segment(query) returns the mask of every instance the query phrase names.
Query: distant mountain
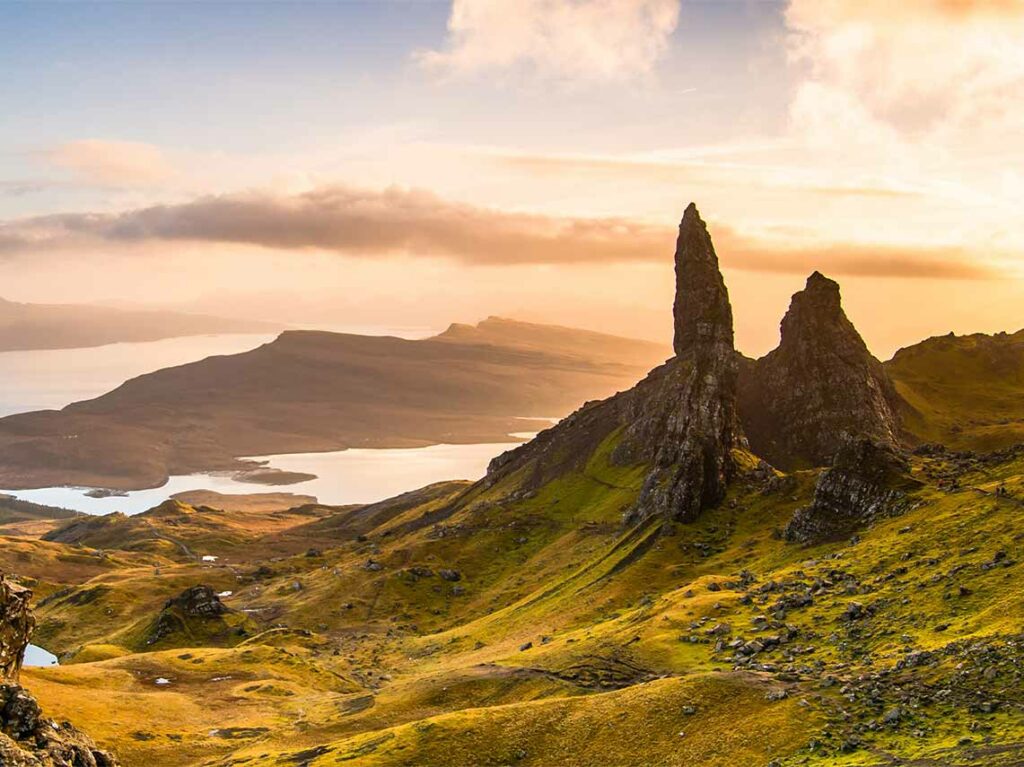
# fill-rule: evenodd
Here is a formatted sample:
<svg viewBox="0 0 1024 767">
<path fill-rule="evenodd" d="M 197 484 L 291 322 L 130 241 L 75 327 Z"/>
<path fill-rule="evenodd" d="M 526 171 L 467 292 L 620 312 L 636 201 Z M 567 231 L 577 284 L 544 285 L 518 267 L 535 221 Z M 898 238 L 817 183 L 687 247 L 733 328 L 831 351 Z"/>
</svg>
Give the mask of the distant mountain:
<svg viewBox="0 0 1024 767">
<path fill-rule="evenodd" d="M 656 343 L 563 326 L 530 323 L 492 316 L 474 325 L 454 323 L 444 332 L 434 338 L 438 341 L 467 344 L 488 345 L 546 353 L 557 353 L 597 362 L 624 365 L 648 365 L 652 360 L 659 360 L 667 355 L 669 350 Z"/>
<path fill-rule="evenodd" d="M 139 342 L 186 336 L 219 333 L 267 333 L 282 330 L 280 325 L 257 321 L 164 311 L 126 310 L 96 306 L 67 304 L 33 304 L 12 302 L 0 298 L 0 351 L 58 349 L 90 347 L 120 342 Z"/>
<path fill-rule="evenodd" d="M 275 340 L 247 353 L 216 357 L 138 377 L 99 398 L 70 405 L 62 410 L 21 414 L 0 420 L 0 487 L 15 488 L 69 484 L 126 489 L 160 486 L 170 474 L 242 467 L 237 456 L 336 450 L 352 447 L 411 447 L 442 443 L 509 442 L 511 433 L 538 430 L 548 422 L 522 418 L 560 416 L 589 399 L 606 396 L 628 385 L 652 365 L 665 359 L 669 350 L 657 344 L 582 331 L 492 318 L 472 327 L 454 326 L 438 337 L 421 340 L 288 330 Z"/>
</svg>

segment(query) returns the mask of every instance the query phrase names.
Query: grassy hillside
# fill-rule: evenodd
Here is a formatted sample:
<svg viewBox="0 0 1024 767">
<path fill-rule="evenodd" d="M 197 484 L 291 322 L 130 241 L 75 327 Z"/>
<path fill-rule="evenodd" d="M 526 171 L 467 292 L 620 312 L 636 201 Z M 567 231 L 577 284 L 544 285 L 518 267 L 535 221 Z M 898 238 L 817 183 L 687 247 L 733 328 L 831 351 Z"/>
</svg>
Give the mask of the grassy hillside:
<svg viewBox="0 0 1024 767">
<path fill-rule="evenodd" d="M 81 516 L 79 512 L 67 509 L 42 505 L 22 500 L 0 493 L 0 536 L 21 536 L 38 537 L 76 517 Z"/>
<path fill-rule="evenodd" d="M 689 525 L 621 527 L 621 513 L 637 495 L 645 467 L 614 467 L 606 459 L 619 436 L 613 433 L 585 464 L 530 492 L 514 474 L 492 484 L 448 483 L 370 507 L 316 510 L 317 518 L 267 516 L 223 539 L 222 557 L 213 563 L 178 557 L 157 567 L 136 564 L 137 533 L 126 533 L 124 559 L 104 573 L 80 573 L 74 586 L 38 604 L 40 643 L 64 656 L 62 668 L 25 671 L 24 681 L 51 714 L 72 719 L 132 765 L 549 765 L 627 765 L 639 755 L 653 764 L 760 765 L 1012 765 L 1024 760 L 1024 636 L 1024 587 L 1017 573 L 1024 550 L 1024 451 L 983 458 L 951 453 L 914 457 L 910 471 L 917 482 L 898 516 L 882 519 L 846 540 L 808 548 L 785 541 L 780 531 L 813 493 L 818 472 L 765 473 L 751 456 L 736 455 L 745 469 L 723 504 Z M 189 647 L 197 632 L 175 634 L 174 649 L 147 649 L 137 641 L 174 596 L 201 582 L 224 594 L 223 603 L 250 622 L 230 647 L 216 636 Z M 194 507 L 181 522 L 184 541 L 221 532 L 223 512 Z M 181 514 L 149 515 L 164 530 Z M 106 532 L 102 543 L 111 558 L 120 544 Z"/>
<path fill-rule="evenodd" d="M 935 337 L 899 351 L 885 366 L 899 393 L 909 406 L 905 414 L 905 424 L 911 435 L 921 442 L 939 442 L 960 450 L 994 450 L 1024 441 L 1024 330 L 1012 334 L 949 336 Z"/>
</svg>

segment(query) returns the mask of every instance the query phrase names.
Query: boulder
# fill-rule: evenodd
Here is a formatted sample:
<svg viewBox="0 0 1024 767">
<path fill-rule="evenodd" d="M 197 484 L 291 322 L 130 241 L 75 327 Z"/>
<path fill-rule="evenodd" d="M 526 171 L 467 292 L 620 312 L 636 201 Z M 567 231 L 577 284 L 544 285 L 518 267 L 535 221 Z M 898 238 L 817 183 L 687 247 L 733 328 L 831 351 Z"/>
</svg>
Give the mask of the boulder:
<svg viewBox="0 0 1024 767">
<path fill-rule="evenodd" d="M 832 467 L 822 473 L 817 482 L 812 503 L 797 510 L 784 531 L 785 540 L 803 543 L 815 543 L 845 538 L 858 529 L 878 519 L 897 514 L 905 508 L 906 493 L 918 484 L 909 475 L 909 465 L 899 451 L 889 445 L 865 438 L 848 441 L 839 452 Z"/>
</svg>

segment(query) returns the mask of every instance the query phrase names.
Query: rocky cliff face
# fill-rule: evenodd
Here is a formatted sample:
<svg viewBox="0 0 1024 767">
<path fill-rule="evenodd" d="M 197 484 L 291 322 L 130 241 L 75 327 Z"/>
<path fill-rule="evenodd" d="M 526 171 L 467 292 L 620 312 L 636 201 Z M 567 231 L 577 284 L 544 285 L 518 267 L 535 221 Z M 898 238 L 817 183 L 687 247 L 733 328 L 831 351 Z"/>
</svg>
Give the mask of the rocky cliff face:
<svg viewBox="0 0 1024 767">
<path fill-rule="evenodd" d="M 29 589 L 23 587 L 9 580 L 0 573 L 0 679 L 14 682 L 18 681 L 24 652 L 35 624 L 29 605 L 32 593 Z"/>
<path fill-rule="evenodd" d="M 674 309 L 676 358 L 668 364 L 668 369 L 645 398 L 634 398 L 626 412 L 629 425 L 613 457 L 618 461 L 651 463 L 652 467 L 630 518 L 643 519 L 656 515 L 685 522 L 696 518 L 702 510 L 721 501 L 733 472 L 732 448 L 745 444 L 738 425 L 736 398 L 738 360 L 733 344 L 732 310 L 710 236 L 693 203 L 686 210 L 680 226 L 675 255 L 677 289 Z"/>
<path fill-rule="evenodd" d="M 909 477 L 909 464 L 891 445 L 874 441 L 867 437 L 848 441 L 838 452 L 833 466 L 821 474 L 816 485 L 814 499 L 810 505 L 797 510 L 784 532 L 786 540 L 803 543 L 816 543 L 840 539 L 881 518 L 894 515 L 904 510 L 906 492 L 917 484 Z"/>
<path fill-rule="evenodd" d="M 861 337 L 843 311 L 838 284 L 815 271 L 808 279 L 804 290 L 795 294 L 781 325 L 780 346 L 757 362 L 745 364 L 740 383 L 740 405 L 744 428 L 753 451 L 781 469 L 829 465 L 847 439 L 863 435 L 885 444 L 898 445 L 900 430 L 900 399 L 880 363 L 870 353 Z"/>
<path fill-rule="evenodd" d="M 90 739 L 67 722 L 60 723 L 44 718 L 35 699 L 17 684 L 23 655 L 35 623 L 29 607 L 31 591 L 12 582 L 0 575 L 0 765 L 7 767 L 117 767 L 117 762 L 111 755 L 98 749 Z"/>
<path fill-rule="evenodd" d="M 620 427 L 624 433 L 611 458 L 621 465 L 647 463 L 651 468 L 635 508 L 627 515 L 629 520 L 643 520 L 654 516 L 689 521 L 722 498 L 733 471 L 731 449 L 744 443 L 738 424 L 736 401 L 737 354 L 734 349 L 731 305 L 709 234 L 695 206 L 690 204 L 681 221 L 675 255 L 677 287 L 674 311 L 676 356 L 650 374 L 633 389 L 598 403 L 590 403 L 528 444 L 495 459 L 489 469 L 489 483 L 517 471 L 524 471 L 524 488 L 535 488 L 565 471 L 582 465 L 607 436 Z"/>
<path fill-rule="evenodd" d="M 694 204 L 683 215 L 675 252 L 674 358 L 654 370 L 632 389 L 600 402 L 590 403 L 528 444 L 494 459 L 486 481 L 492 483 L 520 471 L 524 490 L 529 491 L 572 469 L 580 469 L 603 441 L 620 428 L 622 434 L 610 458 L 620 465 L 644 464 L 650 469 L 634 507 L 626 515 L 628 522 L 658 517 L 687 522 L 722 499 L 735 472 L 733 450 L 745 447 L 782 469 L 830 465 L 848 442 L 864 437 L 885 448 L 899 445 L 901 402 L 880 363 L 872 356 L 842 308 L 838 284 L 815 271 L 803 291 L 796 294 L 782 323 L 780 346 L 761 360 L 744 359 L 734 348 L 731 306 L 711 237 Z M 842 474 L 833 469 L 833 481 Z"/>
<path fill-rule="evenodd" d="M 674 328 L 674 350 L 677 357 L 684 357 L 697 350 L 715 347 L 732 350 L 734 341 L 732 312 L 727 289 L 720 271 L 718 259 L 709 232 L 695 205 L 691 203 L 685 211 L 679 229 L 674 259 L 676 284 L 676 290 L 673 308 Z"/>
</svg>

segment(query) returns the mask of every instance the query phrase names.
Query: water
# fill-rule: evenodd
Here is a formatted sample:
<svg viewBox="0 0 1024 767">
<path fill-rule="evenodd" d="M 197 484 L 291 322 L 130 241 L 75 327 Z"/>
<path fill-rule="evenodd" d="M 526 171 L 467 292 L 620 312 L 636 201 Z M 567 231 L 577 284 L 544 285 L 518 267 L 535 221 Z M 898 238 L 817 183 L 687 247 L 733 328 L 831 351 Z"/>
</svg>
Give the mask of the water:
<svg viewBox="0 0 1024 767">
<path fill-rule="evenodd" d="M 265 492 L 290 492 L 317 497 L 321 503 L 338 505 L 374 502 L 442 480 L 461 479 L 476 480 L 484 475 L 489 460 L 515 444 L 440 445 L 415 449 L 355 449 L 346 451 L 256 457 L 271 468 L 317 475 L 317 479 L 282 487 L 240 482 L 229 474 L 203 474 L 173 477 L 161 488 L 129 492 L 126 497 L 89 498 L 83 488 L 52 487 L 33 490 L 3 492 L 28 501 L 101 515 L 117 511 L 135 515 L 157 505 L 176 493 L 202 489 L 229 494 L 249 494 Z M 31 410 L 56 408 L 105 393 L 128 379 L 158 369 L 198 360 L 208 356 L 243 352 L 273 339 L 274 335 L 240 334 L 201 336 L 142 343 L 126 343 L 83 349 L 0 353 L 0 416 Z M 337 332 L 359 332 L 365 335 L 396 335 L 409 338 L 421 338 L 435 333 L 427 328 L 331 328 Z M 534 433 L 525 431 L 511 436 L 529 438 Z"/>
<path fill-rule="evenodd" d="M 223 334 L 170 339 L 151 342 L 123 343 L 81 349 L 0 352 L 0 417 L 20 412 L 45 409 L 59 409 L 73 402 L 89 399 L 112 390 L 128 379 L 163 368 L 187 363 L 215 355 L 233 354 L 249 350 L 273 339 L 273 334 Z"/>
<path fill-rule="evenodd" d="M 438 445 L 421 448 L 387 449 L 355 449 L 335 452 L 277 455 L 257 458 L 273 468 L 317 475 L 316 479 L 294 484 L 278 486 L 240 482 L 227 474 L 199 474 L 173 477 L 161 488 L 128 492 L 126 497 L 91 498 L 82 488 L 54 487 L 31 490 L 4 490 L 0 492 L 28 501 L 100 515 L 118 511 L 131 515 L 150 509 L 177 493 L 201 489 L 230 494 L 247 494 L 267 492 L 286 492 L 316 496 L 321 503 L 335 505 L 371 503 L 439 481 L 457 479 L 475 480 L 483 477 L 489 460 L 516 444 L 491 443 L 467 445 Z"/>
<path fill-rule="evenodd" d="M 36 645 L 28 644 L 23 655 L 23 666 L 46 667 L 60 665 L 57 656 Z"/>
</svg>

